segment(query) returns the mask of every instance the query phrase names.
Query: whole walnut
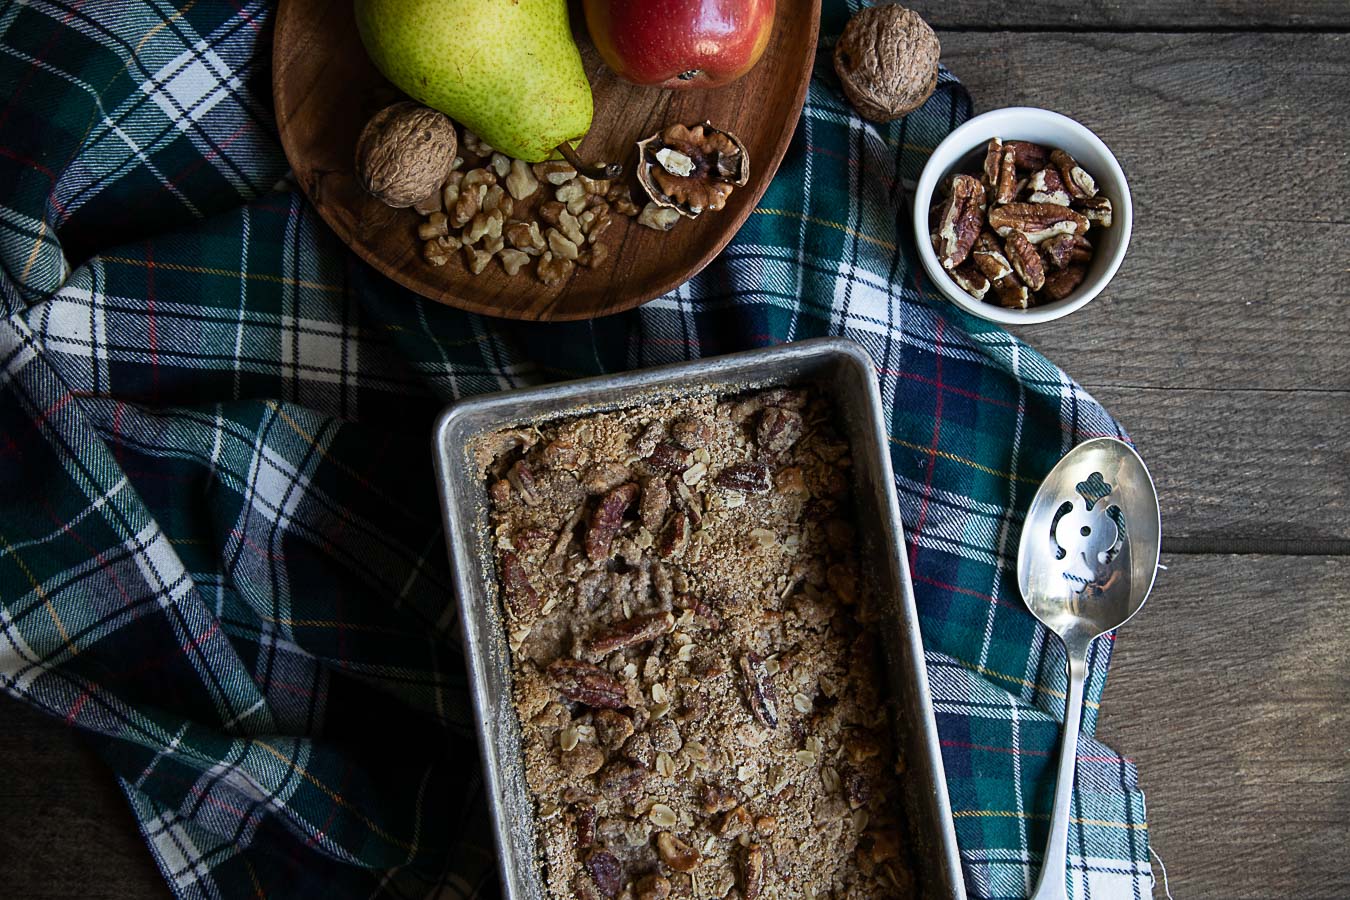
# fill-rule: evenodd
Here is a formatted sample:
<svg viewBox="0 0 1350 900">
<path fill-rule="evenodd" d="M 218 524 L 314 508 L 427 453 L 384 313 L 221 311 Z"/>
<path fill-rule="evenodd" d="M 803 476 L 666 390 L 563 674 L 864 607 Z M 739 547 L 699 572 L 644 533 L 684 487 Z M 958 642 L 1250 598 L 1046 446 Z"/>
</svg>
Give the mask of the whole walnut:
<svg viewBox="0 0 1350 900">
<path fill-rule="evenodd" d="M 937 82 L 940 44 L 932 29 L 917 13 L 895 4 L 886 4 L 863 9 L 850 20 L 834 50 L 834 66 L 847 96 L 861 116 L 875 122 L 889 122 L 920 107 L 933 92 Z"/>
<path fill-rule="evenodd" d="M 457 138 L 453 124 L 444 114 L 411 101 L 404 101 L 390 106 L 376 113 L 363 129 L 356 146 L 356 169 L 358 178 L 367 191 L 388 205 L 397 208 L 409 207 L 433 194 L 446 180 L 457 151 Z"/>
</svg>

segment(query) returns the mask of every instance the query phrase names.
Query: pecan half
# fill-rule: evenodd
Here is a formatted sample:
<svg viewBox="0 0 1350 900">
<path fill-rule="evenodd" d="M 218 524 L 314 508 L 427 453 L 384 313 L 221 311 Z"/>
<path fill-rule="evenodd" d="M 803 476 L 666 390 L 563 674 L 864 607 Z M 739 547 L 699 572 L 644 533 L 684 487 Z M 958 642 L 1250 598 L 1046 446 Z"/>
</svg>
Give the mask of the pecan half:
<svg viewBox="0 0 1350 900">
<path fill-rule="evenodd" d="M 576 846 L 580 851 L 590 848 L 595 843 L 595 826 L 597 815 L 595 808 L 589 804 L 579 804 L 575 816 L 576 840 Z"/>
<path fill-rule="evenodd" d="M 657 532 L 664 521 L 670 505 L 671 497 L 669 490 L 662 479 L 651 477 L 643 480 L 639 508 L 639 518 L 645 528 L 652 532 Z"/>
<path fill-rule="evenodd" d="M 950 271 L 952 278 L 961 288 L 976 299 L 983 299 L 990 288 L 990 281 L 976 266 L 973 262 L 968 261 Z"/>
<path fill-rule="evenodd" d="M 1018 191 L 1018 180 L 1015 165 L 1015 150 L 1011 148 L 1004 148 L 1001 154 L 997 181 L 994 183 L 996 187 L 995 202 L 1002 204 L 1009 203 L 1016 199 Z"/>
<path fill-rule="evenodd" d="M 604 495 L 592 515 L 584 541 L 587 557 L 593 562 L 599 562 L 609 557 L 613 540 L 621 526 L 625 512 L 637 497 L 640 487 L 632 481 L 616 487 Z"/>
<path fill-rule="evenodd" d="M 691 465 L 691 453 L 670 443 L 663 442 L 656 445 L 651 454 L 646 459 L 647 463 L 653 467 L 676 473 L 682 473 Z"/>
<path fill-rule="evenodd" d="M 988 143 L 982 165 L 982 170 L 986 186 L 993 186 L 998 184 L 1004 144 L 998 137 L 992 137 Z"/>
<path fill-rule="evenodd" d="M 641 458 L 645 459 L 653 453 L 657 446 L 665 436 L 665 427 L 663 422 L 656 421 L 649 424 L 641 433 L 634 442 L 634 453 Z"/>
<path fill-rule="evenodd" d="M 548 674 L 554 685 L 565 698 L 595 708 L 619 709 L 627 706 L 627 693 L 623 685 L 609 672 L 599 667 L 583 661 L 570 659 L 559 659 L 548 665 Z"/>
<path fill-rule="evenodd" d="M 1061 150 L 1056 149 L 1050 152 L 1050 161 L 1060 173 L 1066 189 L 1073 197 L 1081 199 L 1096 196 L 1097 192 L 1095 181 L 1090 174 L 1083 170 L 1072 156 Z"/>
<path fill-rule="evenodd" d="M 1030 293 L 1025 286 L 1015 274 L 1011 273 L 993 282 L 994 292 L 1000 306 L 1013 309 L 1028 309 L 1031 303 Z"/>
<path fill-rule="evenodd" d="M 773 729 L 779 724 L 776 706 L 776 691 L 761 657 L 753 652 L 748 652 L 740 656 L 738 663 L 744 678 L 744 687 L 748 703 L 755 718 L 761 725 Z"/>
<path fill-rule="evenodd" d="M 983 231 L 976 242 L 971 253 L 971 258 L 978 269 L 991 283 L 996 282 L 1012 272 L 1011 264 L 1004 254 L 996 235 L 988 231 Z"/>
<path fill-rule="evenodd" d="M 1108 198 L 1102 195 L 1098 195 L 1093 197 L 1078 199 L 1075 205 L 1088 220 L 1101 226 L 1107 228 L 1111 227 L 1113 220 L 1113 210 L 1111 202 Z"/>
<path fill-rule="evenodd" d="M 745 493 L 768 493 L 772 488 L 772 480 L 768 466 L 762 463 L 740 463 L 729 466 L 721 471 L 715 479 L 715 483 L 720 487 Z"/>
<path fill-rule="evenodd" d="M 658 612 L 633 617 L 619 623 L 586 642 L 583 647 L 583 652 L 593 658 L 600 659 L 616 651 L 646 643 L 673 630 L 675 621 L 674 616 L 669 612 Z"/>
<path fill-rule="evenodd" d="M 605 850 L 595 850 L 586 857 L 586 866 L 600 892 L 607 897 L 617 897 L 623 887 L 623 877 L 622 866 L 616 856 Z"/>
<path fill-rule="evenodd" d="M 765 865 L 762 847 L 756 843 L 747 847 L 741 861 L 742 894 L 745 900 L 759 900 L 763 893 Z"/>
<path fill-rule="evenodd" d="M 1031 192 L 1027 200 L 1032 203 L 1052 203 L 1057 205 L 1068 206 L 1071 199 L 1057 170 L 1051 167 L 1047 167 L 1038 170 L 1029 177 L 1026 188 Z"/>
<path fill-rule="evenodd" d="M 989 212 L 988 223 L 1000 236 L 1005 237 L 1014 231 L 1021 232 L 1031 243 L 1036 244 L 1060 234 L 1083 234 L 1089 229 L 1089 222 L 1084 216 L 1070 209 L 1056 204 L 1042 203 L 1012 203 L 992 208 Z"/>
<path fill-rule="evenodd" d="M 541 605 L 540 598 L 536 590 L 530 582 L 523 566 L 514 552 L 507 551 L 502 553 L 500 558 L 501 576 L 505 604 L 510 615 L 518 619 L 538 611 Z"/>
<path fill-rule="evenodd" d="M 764 449 L 772 453 L 781 453 L 790 449 L 802 435 L 804 426 L 801 414 L 795 411 L 772 406 L 765 409 L 761 415 L 756 434 L 758 444 Z"/>
<path fill-rule="evenodd" d="M 702 864 L 702 857 L 699 851 L 669 832 L 658 832 L 656 839 L 657 850 L 661 860 L 672 869 L 678 872 L 692 872 Z"/>
<path fill-rule="evenodd" d="M 1046 296 L 1054 300 L 1060 300 L 1066 297 L 1081 284 L 1085 277 L 1087 270 L 1087 265 L 1080 263 L 1071 263 L 1067 268 L 1050 273 L 1047 277 L 1043 292 Z"/>
<path fill-rule="evenodd" d="M 688 544 L 690 525 L 688 516 L 682 513 L 678 513 L 671 517 L 657 544 L 657 554 L 664 559 L 668 559 L 683 551 Z"/>
<path fill-rule="evenodd" d="M 979 233 L 985 199 L 985 189 L 978 179 L 968 175 L 957 175 L 952 181 L 952 192 L 944 204 L 938 234 L 940 262 L 944 269 L 950 270 L 965 261 Z"/>
<path fill-rule="evenodd" d="M 1004 240 L 1007 256 L 1015 272 L 1030 291 L 1037 291 L 1044 285 L 1045 279 L 1044 264 L 1035 246 L 1020 232 L 1014 231 Z"/>
<path fill-rule="evenodd" d="M 1042 145 L 1025 141 L 1008 141 L 1004 143 L 1004 147 L 1013 151 L 1016 166 L 1022 169 L 1033 170 L 1045 167 L 1049 161 L 1049 149 Z"/>
<path fill-rule="evenodd" d="M 1043 242 L 1039 248 L 1053 267 L 1062 269 L 1074 262 L 1089 262 L 1092 255 L 1091 245 L 1086 237 L 1075 235 L 1061 235 Z"/>
</svg>

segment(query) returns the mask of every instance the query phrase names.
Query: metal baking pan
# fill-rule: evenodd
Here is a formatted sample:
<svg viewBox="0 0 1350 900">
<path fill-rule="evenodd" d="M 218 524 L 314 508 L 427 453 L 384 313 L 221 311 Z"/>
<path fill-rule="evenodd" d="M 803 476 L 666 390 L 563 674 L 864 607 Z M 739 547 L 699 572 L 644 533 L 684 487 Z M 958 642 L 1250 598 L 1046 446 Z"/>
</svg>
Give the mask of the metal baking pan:
<svg viewBox="0 0 1350 900">
<path fill-rule="evenodd" d="M 653 369 L 475 397 L 452 404 L 440 415 L 433 438 L 454 587 L 458 599 L 488 797 L 493 813 L 504 894 L 510 900 L 545 900 L 545 891 L 539 870 L 533 811 L 523 772 L 519 723 L 512 704 L 509 653 L 497 594 L 489 533 L 486 485 L 473 464 L 472 445 L 476 437 L 503 428 L 538 424 L 590 413 L 639 406 L 650 399 L 726 393 L 771 386 L 810 384 L 832 401 L 852 449 L 856 520 L 878 596 L 891 598 L 892 612 L 883 636 L 897 745 L 907 764 L 902 782 L 917 882 L 924 898 L 965 898 L 958 853 L 925 667 L 879 393 L 871 359 L 855 342 L 837 338 L 825 338 Z"/>
</svg>

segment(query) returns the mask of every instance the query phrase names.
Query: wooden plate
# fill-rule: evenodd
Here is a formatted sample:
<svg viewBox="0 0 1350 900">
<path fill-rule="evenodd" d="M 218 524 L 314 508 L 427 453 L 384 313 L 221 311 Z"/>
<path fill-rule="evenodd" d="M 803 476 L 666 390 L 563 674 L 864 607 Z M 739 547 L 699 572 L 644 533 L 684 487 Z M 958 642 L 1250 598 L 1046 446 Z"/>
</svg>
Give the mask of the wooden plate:
<svg viewBox="0 0 1350 900">
<path fill-rule="evenodd" d="M 577 320 L 624 311 L 670 291 L 696 274 L 725 246 L 756 205 L 786 151 L 802 107 L 813 67 L 821 0 L 779 2 L 774 34 L 763 58 L 748 75 L 721 89 L 678 92 L 628 85 L 606 69 L 586 37 L 583 18 L 575 8 L 572 17 L 595 98 L 594 122 L 579 151 L 586 160 L 623 160 L 631 166 L 636 141 L 674 123 L 695 124 L 704 120 L 737 134 L 747 147 L 752 172 L 749 184 L 733 194 L 724 210 L 681 222 L 670 233 L 655 232 L 619 215 L 603 239 L 610 252 L 606 263 L 595 269 L 580 268 L 569 281 L 550 289 L 524 271 L 513 279 L 495 261 L 477 277 L 469 273 L 459 253 L 445 266 L 433 267 L 421 260 L 415 211 L 391 209 L 367 195 L 354 180 L 353 151 L 361 128 L 374 111 L 402 97 L 370 63 L 355 29 L 352 0 L 283 0 L 278 13 L 274 45 L 274 101 L 282 143 L 299 184 L 330 227 L 360 257 L 391 279 L 433 300 L 476 313 L 530 320 Z M 634 181 L 634 200 L 646 200 Z"/>
</svg>

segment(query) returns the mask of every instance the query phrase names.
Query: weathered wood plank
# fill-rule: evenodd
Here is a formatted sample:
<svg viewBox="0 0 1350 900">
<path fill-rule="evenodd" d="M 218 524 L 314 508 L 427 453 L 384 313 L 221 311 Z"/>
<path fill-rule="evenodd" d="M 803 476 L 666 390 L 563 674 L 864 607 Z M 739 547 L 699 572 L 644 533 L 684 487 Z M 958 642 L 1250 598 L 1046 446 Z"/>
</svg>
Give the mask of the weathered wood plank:
<svg viewBox="0 0 1350 900">
<path fill-rule="evenodd" d="M 0 866 L 4 873 L 0 895 L 45 900 L 149 900 L 171 896 L 140 836 L 133 816 L 110 771 L 70 728 L 0 694 L 0 806 Z"/>
<path fill-rule="evenodd" d="M 1272 540 L 1289 542 L 1350 539 L 1350 391 L 1332 394 L 1309 391 L 1281 392 L 1092 386 L 1093 393 L 1129 429 L 1158 484 L 1165 538 L 1209 539 L 1256 552 L 1273 550 L 1260 544 Z M 1285 546 L 1284 552 L 1299 552 L 1297 546 Z"/>
<path fill-rule="evenodd" d="M 944 37 L 944 59 L 970 90 L 980 110 L 1016 105 L 1043 105 L 1077 118 L 1099 133 L 1127 169 L 1135 205 L 1135 230 L 1124 265 L 1107 290 L 1088 307 L 1058 322 L 1024 328 L 1018 332 L 1087 385 L 1283 390 L 1308 388 L 1350 390 L 1350 256 L 1350 218 L 1344 211 L 1350 175 L 1350 35 L 955 34 Z"/>
<path fill-rule="evenodd" d="M 906 0 L 905 4 L 919 12 L 937 28 L 1011 29 L 1044 28 L 1133 30 L 1299 28 L 1344 28 L 1350 25 L 1350 8 L 1339 0 L 1288 0 L 1279 3 L 1266 0 L 1209 0 L 1205 2 L 1176 2 L 1172 0 L 1044 0 L 1035 4 L 1015 3 L 996 4 L 981 0 Z"/>
<path fill-rule="evenodd" d="M 1350 847 L 1350 752 L 1343 737 L 1350 725 L 1350 558 L 1168 556 L 1149 606 L 1123 629 L 1102 710 L 1098 737 L 1137 760 L 1148 800 L 1151 840 L 1167 864 L 1174 897 L 1192 900 L 1267 900 L 1281 896 L 1328 900 L 1350 897 L 1350 857 L 1336 848 Z"/>
</svg>

